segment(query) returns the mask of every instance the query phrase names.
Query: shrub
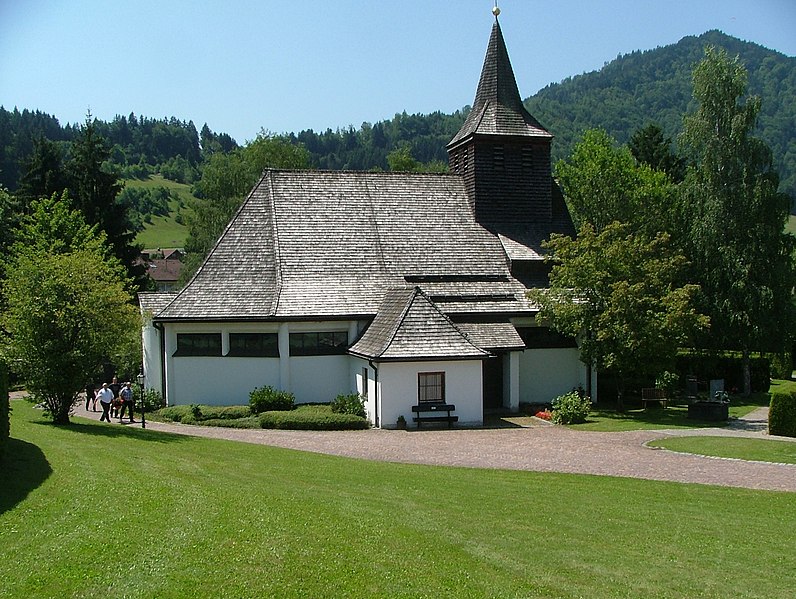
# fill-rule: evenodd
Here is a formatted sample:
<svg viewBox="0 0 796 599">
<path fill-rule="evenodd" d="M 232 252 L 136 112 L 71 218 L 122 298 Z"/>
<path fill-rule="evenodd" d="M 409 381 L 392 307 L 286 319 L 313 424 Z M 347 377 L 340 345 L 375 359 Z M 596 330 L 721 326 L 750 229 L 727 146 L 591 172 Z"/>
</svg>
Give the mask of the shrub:
<svg viewBox="0 0 796 599">
<path fill-rule="evenodd" d="M 209 420 L 229 421 L 251 417 L 251 412 L 249 406 L 219 406 L 199 405 L 193 404 L 189 405 L 170 406 L 156 411 L 150 415 L 154 418 L 160 420 L 176 422 L 180 422 L 184 424 L 206 424 Z"/>
<path fill-rule="evenodd" d="M 583 397 L 576 391 L 572 391 L 564 395 L 560 396 L 553 400 L 552 405 L 552 419 L 555 424 L 575 424 L 585 422 L 588 415 L 591 409 L 591 400 L 587 397 Z"/>
<path fill-rule="evenodd" d="M 189 416 L 192 416 L 191 406 L 185 405 L 179 405 L 175 406 L 171 406 L 163 408 L 149 415 L 152 418 L 169 422 L 183 422 L 183 419 Z"/>
<path fill-rule="evenodd" d="M 275 389 L 270 386 L 266 386 L 257 388 L 250 392 L 250 411 L 254 414 L 259 414 L 266 411 L 289 411 L 294 409 L 295 398 L 293 394 L 285 391 Z"/>
<path fill-rule="evenodd" d="M 146 412 L 149 413 L 159 410 L 165 406 L 165 402 L 160 392 L 152 388 L 148 389 L 144 389 L 142 400 Z"/>
<path fill-rule="evenodd" d="M 791 379 L 793 368 L 793 357 L 790 352 L 783 352 L 779 354 L 775 354 L 770 357 L 771 369 L 771 374 L 772 378 L 783 379 Z"/>
<path fill-rule="evenodd" d="M 671 399 L 676 396 L 678 388 L 680 388 L 680 378 L 677 373 L 669 371 L 665 371 L 655 380 L 655 386 L 665 391 L 667 397 Z"/>
<path fill-rule="evenodd" d="M 261 413 L 259 417 L 260 427 L 270 429 L 311 430 L 349 430 L 366 429 L 370 426 L 365 419 L 356 415 L 335 413 L 327 406 L 304 406 L 292 411 L 273 411 Z"/>
<path fill-rule="evenodd" d="M 769 414 L 769 434 L 781 436 L 796 437 L 796 392 L 776 392 L 771 395 Z"/>
<path fill-rule="evenodd" d="M 330 406 L 333 413 L 344 414 L 350 414 L 365 418 L 366 414 L 365 409 L 365 400 L 360 394 L 356 393 L 350 394 L 340 394 L 331 402 Z"/>
<path fill-rule="evenodd" d="M 210 420 L 233 420 L 251 417 L 251 409 L 247 406 L 211 406 L 203 405 L 201 408 L 201 416 L 199 419 L 204 422 Z"/>
</svg>

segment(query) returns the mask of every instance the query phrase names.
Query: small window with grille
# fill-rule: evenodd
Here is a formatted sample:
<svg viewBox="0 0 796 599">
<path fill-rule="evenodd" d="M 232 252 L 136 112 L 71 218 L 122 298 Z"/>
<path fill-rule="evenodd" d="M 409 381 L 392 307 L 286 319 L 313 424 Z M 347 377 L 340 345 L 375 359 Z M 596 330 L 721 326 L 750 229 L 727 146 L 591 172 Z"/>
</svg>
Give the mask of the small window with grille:
<svg viewBox="0 0 796 599">
<path fill-rule="evenodd" d="M 436 402 L 445 403 L 445 372 L 427 372 L 425 373 L 418 373 L 418 399 L 419 403 L 430 402 Z"/>
</svg>

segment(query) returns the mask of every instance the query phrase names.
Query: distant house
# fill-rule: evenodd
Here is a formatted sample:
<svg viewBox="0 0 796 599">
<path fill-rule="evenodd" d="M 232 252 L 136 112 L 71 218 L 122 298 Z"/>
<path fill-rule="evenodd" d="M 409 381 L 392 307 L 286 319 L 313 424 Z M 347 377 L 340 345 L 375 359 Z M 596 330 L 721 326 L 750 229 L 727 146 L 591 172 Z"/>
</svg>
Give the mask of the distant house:
<svg viewBox="0 0 796 599">
<path fill-rule="evenodd" d="M 146 267 L 147 274 L 155 283 L 158 291 L 163 292 L 169 292 L 176 291 L 178 287 L 178 283 L 182 267 L 182 252 L 178 249 L 146 249 L 141 252 L 141 261 Z"/>
<path fill-rule="evenodd" d="M 526 299 L 526 289 L 548 284 L 541 244 L 552 233 L 575 234 L 563 197 L 551 177 L 550 150 L 552 135 L 523 108 L 500 27 L 495 20 L 472 111 L 448 146 L 451 174 L 433 174 L 266 170 L 191 281 L 176 294 L 140 294 L 141 307 L 148 318 L 144 333 L 144 361 L 147 385 L 163 389 L 169 404 L 245 404 L 252 389 L 266 384 L 295 393 L 298 402 L 327 402 L 340 393 L 358 392 L 365 396 L 368 416 L 375 426 L 393 427 L 401 414 L 411 422 L 411 407 L 421 401 L 437 400 L 455 404 L 459 422 L 481 424 L 486 410 L 517 410 L 521 403 L 543 403 L 580 385 L 593 390 L 594 375 L 580 361 L 576 341 L 556 335 L 536 319 L 537 308 Z"/>
</svg>

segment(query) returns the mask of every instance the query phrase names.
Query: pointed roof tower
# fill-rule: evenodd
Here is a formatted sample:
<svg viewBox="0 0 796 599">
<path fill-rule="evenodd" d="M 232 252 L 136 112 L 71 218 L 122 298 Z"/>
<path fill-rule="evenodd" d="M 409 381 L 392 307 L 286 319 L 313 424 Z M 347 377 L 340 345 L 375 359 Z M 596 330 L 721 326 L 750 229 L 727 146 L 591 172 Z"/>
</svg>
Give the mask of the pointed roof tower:
<svg viewBox="0 0 796 599">
<path fill-rule="evenodd" d="M 522 136 L 551 139 L 552 135 L 526 110 L 522 102 L 499 23 L 496 17 L 492 30 L 479 82 L 473 107 L 464 124 L 448 145 L 449 149 L 464 141 L 472 135 L 499 135 Z"/>
<path fill-rule="evenodd" d="M 552 214 L 552 182 L 550 162 L 550 147 L 553 136 L 525 109 L 522 102 L 497 16 L 499 9 L 494 9 L 495 18 L 473 106 L 464 124 L 448 145 L 449 160 L 452 171 L 463 176 L 471 207 L 477 221 L 494 232 L 504 232 L 509 227 L 514 229 L 551 222 Z"/>
</svg>

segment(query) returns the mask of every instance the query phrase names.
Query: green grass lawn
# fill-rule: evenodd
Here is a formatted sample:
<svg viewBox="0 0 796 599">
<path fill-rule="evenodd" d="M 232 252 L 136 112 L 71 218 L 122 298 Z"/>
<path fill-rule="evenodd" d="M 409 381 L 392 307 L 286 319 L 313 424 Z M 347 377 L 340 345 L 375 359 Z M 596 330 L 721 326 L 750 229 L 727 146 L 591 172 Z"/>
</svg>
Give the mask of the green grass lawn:
<svg viewBox="0 0 796 599">
<path fill-rule="evenodd" d="M 0 588 L 2 597 L 519 597 L 791 597 L 796 589 L 793 574 L 796 569 L 796 494 L 590 476 L 392 464 L 334 457 L 225 441 L 179 436 L 79 419 L 67 427 L 53 427 L 26 402 L 13 401 L 11 454 L 0 470 Z"/>
<path fill-rule="evenodd" d="M 154 217 L 136 237 L 135 242 L 142 244 L 144 248 L 168 248 L 183 247 L 188 234 L 187 226 L 177 223 L 174 219 L 177 208 L 177 200 L 172 200 L 170 204 L 170 215 L 165 217 Z M 190 185 L 178 183 L 164 178 L 160 175 L 152 175 L 147 180 L 129 179 L 125 180 L 125 186 L 130 187 L 136 187 L 149 188 L 164 187 L 175 193 L 182 199 L 185 206 L 183 213 L 188 212 L 192 197 Z"/>
<path fill-rule="evenodd" d="M 769 439 L 742 438 L 732 437 L 701 436 L 699 437 L 680 437 L 657 440 L 649 443 L 650 446 L 660 447 L 674 451 L 703 455 L 769 462 L 796 464 L 796 441 L 792 442 Z"/>
<path fill-rule="evenodd" d="M 693 420 L 688 418 L 688 407 L 686 401 L 670 402 L 665 409 L 653 404 L 646 409 L 641 408 L 637 402 L 621 413 L 617 412 L 613 404 L 598 404 L 591 412 L 586 423 L 569 426 L 576 429 L 593 431 L 612 432 L 635 430 L 652 430 L 674 428 L 697 428 L 725 426 L 721 423 Z M 768 406 L 770 402 L 770 393 L 754 393 L 750 397 L 732 396 L 729 409 L 730 418 L 741 418 L 759 407 Z M 769 391 L 782 390 L 796 390 L 796 381 L 773 380 Z"/>
</svg>

